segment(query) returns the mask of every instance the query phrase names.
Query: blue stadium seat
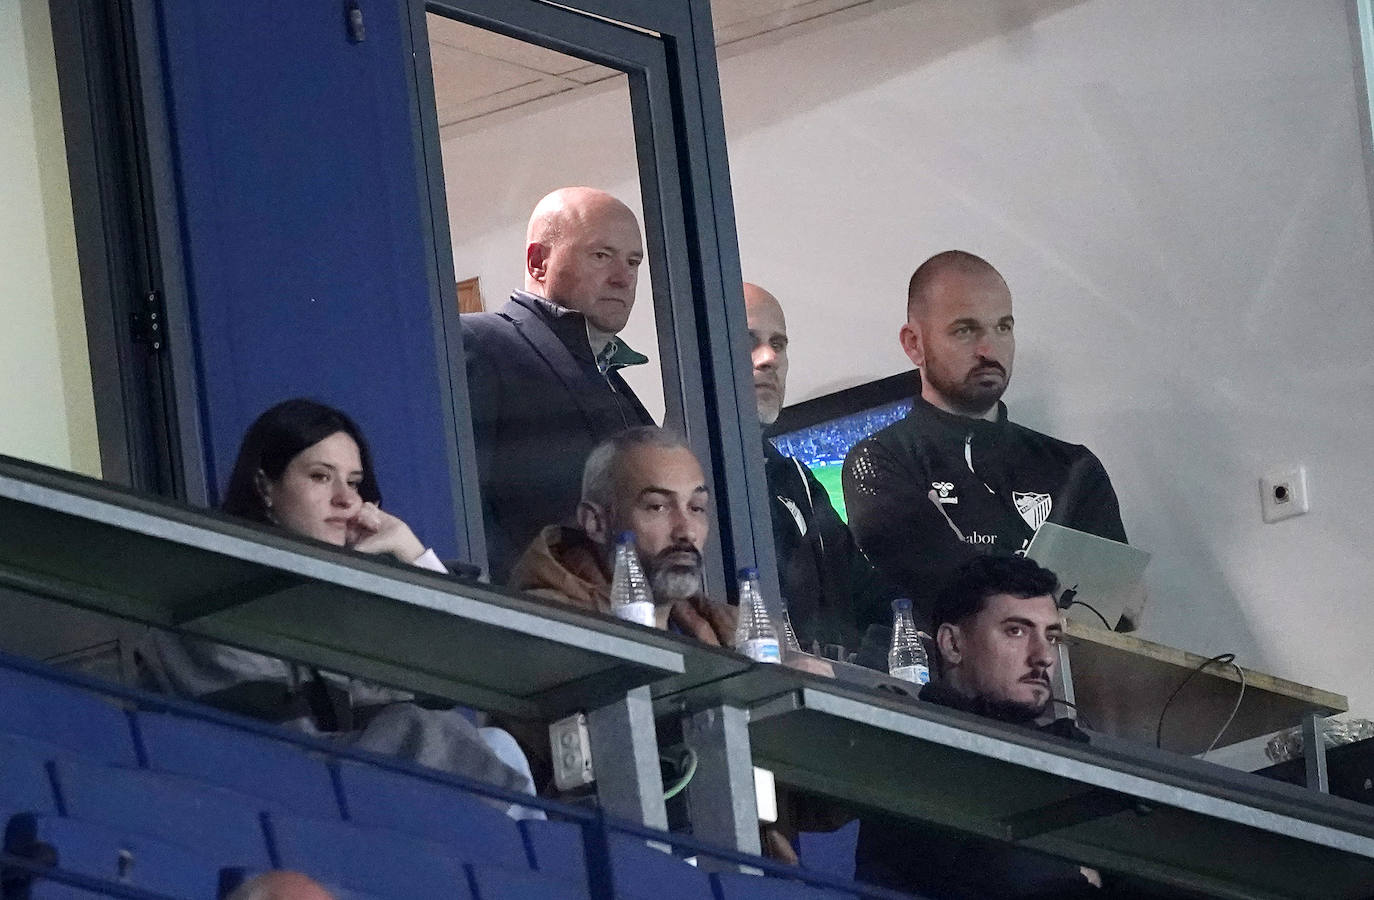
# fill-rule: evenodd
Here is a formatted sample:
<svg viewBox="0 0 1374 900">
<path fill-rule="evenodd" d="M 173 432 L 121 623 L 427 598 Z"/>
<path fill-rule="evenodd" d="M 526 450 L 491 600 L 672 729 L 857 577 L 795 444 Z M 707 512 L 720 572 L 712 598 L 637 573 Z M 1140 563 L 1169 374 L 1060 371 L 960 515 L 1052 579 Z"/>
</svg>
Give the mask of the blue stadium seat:
<svg viewBox="0 0 1374 900">
<path fill-rule="evenodd" d="M 707 873 L 680 859 L 646 845 L 643 839 L 621 834 L 610 834 L 608 839 L 611 871 L 614 894 L 618 898 L 633 898 L 641 900 L 670 897 L 674 900 L 713 900 L 714 895 Z"/>
<path fill-rule="evenodd" d="M 586 886 L 567 882 L 558 875 L 526 870 L 522 871 L 493 866 L 469 864 L 467 868 L 474 900 L 587 900 L 588 892 Z"/>
<path fill-rule="evenodd" d="M 269 813 L 265 817 L 277 867 L 306 872 L 323 882 L 396 900 L 413 900 L 417 898 L 470 898 L 469 884 L 461 856 L 464 848 L 459 841 L 446 845 L 382 829 L 367 829 L 333 820 L 309 819 L 282 813 Z"/>
<path fill-rule="evenodd" d="M 807 869 L 851 881 L 854 877 L 855 867 L 854 863 L 858 840 L 859 821 L 854 820 L 834 832 L 803 832 L 799 834 L 798 854 L 802 866 Z"/>
<path fill-rule="evenodd" d="M 294 744 L 206 720 L 168 714 L 140 712 L 133 718 L 150 768 L 183 776 L 271 800 L 281 808 L 310 817 L 327 818 L 340 816 L 338 797 L 327 763 Z"/>
<path fill-rule="evenodd" d="M 272 807 L 264 801 L 174 775 L 99 765 L 71 759 L 59 759 L 52 765 L 62 813 L 75 818 L 108 825 L 131 834 L 144 834 L 197 849 L 198 854 L 218 864 L 268 868 L 271 864 L 261 825 L 260 811 Z"/>
<path fill-rule="evenodd" d="M 0 804 L 14 811 L 55 812 L 57 807 L 52 788 L 47 762 L 60 754 L 60 748 L 41 742 L 0 734 L 0 786 Z"/>
<path fill-rule="evenodd" d="M 587 885 L 585 846 L 582 826 L 572 822 L 525 820 L 518 823 L 525 839 L 530 858 L 536 870 L 546 873 L 559 875 L 570 883 Z"/>
<path fill-rule="evenodd" d="M 127 713 L 100 696 L 60 682 L 11 669 L 0 667 L 0 732 L 35 738 L 57 746 L 68 752 L 101 762 L 129 766 L 139 764 Z"/>
<path fill-rule="evenodd" d="M 63 870 L 115 881 L 133 887 L 175 896 L 206 897 L 213 895 L 218 879 L 218 866 L 200 859 L 188 848 L 103 825 L 52 815 L 19 814 L 10 819 L 5 835 L 5 850 L 20 857 L 55 859 L 55 864 Z"/>
<path fill-rule="evenodd" d="M 33 883 L 29 889 L 27 895 L 28 900 L 108 900 L 107 894 L 85 890 L 54 881 L 40 880 Z"/>
<path fill-rule="evenodd" d="M 822 889 L 791 880 L 740 873 L 722 873 L 712 873 L 711 878 L 716 894 L 716 900 L 856 900 L 855 895 Z"/>
<path fill-rule="evenodd" d="M 406 833 L 461 849 L 464 859 L 516 868 L 529 868 L 531 863 L 517 822 L 472 794 L 453 786 L 348 760 L 341 760 L 338 765 L 339 784 L 349 820 L 355 824 Z"/>
</svg>

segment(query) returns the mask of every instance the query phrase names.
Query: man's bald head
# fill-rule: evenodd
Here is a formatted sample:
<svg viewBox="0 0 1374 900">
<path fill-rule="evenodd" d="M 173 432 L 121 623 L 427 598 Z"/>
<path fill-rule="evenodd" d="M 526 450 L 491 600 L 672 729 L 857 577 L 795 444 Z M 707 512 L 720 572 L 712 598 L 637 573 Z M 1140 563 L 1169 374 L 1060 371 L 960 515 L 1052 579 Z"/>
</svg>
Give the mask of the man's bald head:
<svg viewBox="0 0 1374 900">
<path fill-rule="evenodd" d="M 536 205 L 532 212 L 527 228 L 527 241 L 556 242 L 570 223 L 572 227 L 604 210 L 634 218 L 634 213 L 624 203 L 605 191 L 593 187 L 577 186 L 560 188 L 544 196 Z"/>
<path fill-rule="evenodd" d="M 776 421 L 784 400 L 789 363 L 788 358 L 788 337 L 785 319 L 780 303 L 771 293 L 757 285 L 745 282 L 743 286 L 748 327 L 751 339 L 751 357 L 758 415 L 761 424 L 767 426 Z"/>
<path fill-rule="evenodd" d="M 994 278 L 1006 289 L 1005 281 L 994 267 L 981 257 L 961 250 L 949 250 L 934 255 L 921 264 L 913 274 L 909 282 L 907 311 L 908 319 L 920 318 L 928 307 L 932 289 L 947 275 L 961 276 L 971 278 Z"/>
<path fill-rule="evenodd" d="M 999 401 L 1011 378 L 1015 347 L 1011 294 L 1002 276 L 986 260 L 965 251 L 953 250 L 935 255 L 919 266 L 910 280 L 906 321 L 899 330 L 903 349 L 921 373 L 922 397 L 933 405 L 948 412 L 973 417 L 996 418 Z"/>
<path fill-rule="evenodd" d="M 527 227 L 525 290 L 583 314 L 595 329 L 614 334 L 624 327 L 634 303 L 638 269 L 644 254 L 638 221 L 628 206 L 606 192 L 591 187 L 567 187 L 551 192 L 537 203 Z"/>
<path fill-rule="evenodd" d="M 334 900 L 333 895 L 311 878 L 298 872 L 283 870 L 274 870 L 260 875 L 244 883 L 232 892 L 226 900 Z"/>
</svg>

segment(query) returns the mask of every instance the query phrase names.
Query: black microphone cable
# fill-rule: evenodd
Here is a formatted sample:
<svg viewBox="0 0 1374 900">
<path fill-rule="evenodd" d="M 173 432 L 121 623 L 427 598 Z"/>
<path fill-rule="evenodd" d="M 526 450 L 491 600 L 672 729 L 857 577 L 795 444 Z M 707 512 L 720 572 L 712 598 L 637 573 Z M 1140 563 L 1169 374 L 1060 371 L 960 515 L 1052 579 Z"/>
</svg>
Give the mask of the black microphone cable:
<svg viewBox="0 0 1374 900">
<path fill-rule="evenodd" d="M 1084 607 L 1096 615 L 1108 631 L 1112 631 L 1113 629 L 1101 612 L 1087 602 L 1076 599 L 1078 585 L 1076 584 L 1072 587 L 1062 592 L 1056 604 L 1061 610 L 1066 611 L 1075 605 Z"/>
<path fill-rule="evenodd" d="M 1162 749 L 1162 730 L 1166 714 L 1170 706 L 1186 685 L 1209 665 L 1215 664 L 1230 665 L 1237 673 L 1240 683 L 1240 687 L 1236 699 L 1228 716 L 1218 732 L 1202 755 L 1204 756 L 1213 750 L 1236 717 L 1246 692 L 1247 682 L 1244 672 L 1235 662 L 1236 653 L 1222 653 L 1202 661 L 1189 672 L 1165 701 L 1158 719 L 1156 731 L 1156 747 Z"/>
</svg>

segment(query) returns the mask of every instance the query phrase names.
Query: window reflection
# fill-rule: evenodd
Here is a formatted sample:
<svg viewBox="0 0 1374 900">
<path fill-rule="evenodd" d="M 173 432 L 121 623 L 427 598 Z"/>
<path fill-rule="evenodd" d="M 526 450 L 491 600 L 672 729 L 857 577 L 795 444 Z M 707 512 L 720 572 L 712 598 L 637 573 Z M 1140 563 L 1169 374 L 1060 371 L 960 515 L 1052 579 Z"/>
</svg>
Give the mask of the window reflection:
<svg viewBox="0 0 1374 900">
<path fill-rule="evenodd" d="M 1366 100 L 1354 79 L 1346 8 L 1314 2 L 1260 10 L 1241 3 L 1140 8 L 1117 2 L 921 3 L 856 8 L 787 28 L 747 36 L 732 30 L 747 13 L 724 1 L 715 3 L 732 186 L 744 276 L 779 298 L 789 326 L 787 405 L 913 371 L 900 343 L 908 281 L 921 261 L 955 248 L 982 256 L 1003 275 L 1015 301 L 1017 354 L 1005 400 L 1011 420 L 1093 450 L 1111 476 L 1130 542 L 1153 553 L 1140 637 L 1201 656 L 1233 651 L 1241 665 L 1350 696 L 1352 709 L 1373 703 L 1359 660 L 1371 636 L 1344 598 L 1361 596 L 1374 568 L 1350 560 L 1366 518 L 1359 499 L 1328 495 L 1327 518 L 1299 517 L 1285 533 L 1261 521 L 1255 483 L 1272 466 L 1307 463 L 1309 479 L 1340 485 L 1364 478 L 1356 447 L 1374 437 L 1374 418 L 1350 419 L 1374 326 L 1362 302 L 1374 272 L 1359 111 Z M 1238 684 L 1221 671 L 1214 696 L 1196 715 L 1209 723 L 1200 751 L 1226 718 Z M 1295 624 L 1294 596 L 1332 597 L 1330 611 Z M 1159 708 L 1162 698 L 1117 698 L 1124 709 Z M 1142 721 L 1134 734 L 1152 736 L 1155 723 Z"/>
</svg>

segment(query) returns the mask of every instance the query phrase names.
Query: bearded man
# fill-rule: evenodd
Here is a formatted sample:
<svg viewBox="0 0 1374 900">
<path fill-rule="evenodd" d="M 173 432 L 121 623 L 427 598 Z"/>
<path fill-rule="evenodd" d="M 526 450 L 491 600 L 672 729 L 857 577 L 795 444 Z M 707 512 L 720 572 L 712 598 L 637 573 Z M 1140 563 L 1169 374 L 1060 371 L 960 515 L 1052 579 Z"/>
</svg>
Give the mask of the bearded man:
<svg viewBox="0 0 1374 900">
<path fill-rule="evenodd" d="M 710 530 L 712 499 L 701 464 L 680 438 L 653 425 L 624 430 L 599 443 L 588 457 L 584 467 L 581 496 L 575 515 L 578 526 L 550 525 L 539 533 L 514 567 L 510 587 L 585 609 L 609 613 L 616 538 L 626 531 L 633 533 L 638 554 L 654 595 L 656 627 L 676 630 L 714 646 L 731 646 L 737 615 L 734 607 L 706 599 L 702 552 Z"/>
<path fill-rule="evenodd" d="M 920 371 L 921 391 L 907 417 L 856 444 L 846 458 L 842 483 L 851 529 L 869 559 L 912 598 L 918 625 L 930 627 L 932 600 L 955 567 L 981 554 L 1010 555 L 1022 553 L 1045 520 L 1117 541 L 1126 541 L 1116 496 L 1104 467 L 1091 451 L 1010 422 L 1002 398 L 1012 375 L 1015 347 L 1011 292 L 1001 274 L 981 257 L 954 249 L 930 258 L 915 271 L 909 283 L 906 323 L 899 330 L 903 350 Z"/>
</svg>

